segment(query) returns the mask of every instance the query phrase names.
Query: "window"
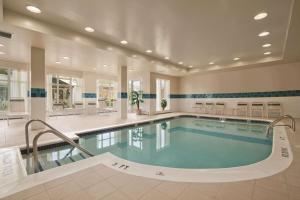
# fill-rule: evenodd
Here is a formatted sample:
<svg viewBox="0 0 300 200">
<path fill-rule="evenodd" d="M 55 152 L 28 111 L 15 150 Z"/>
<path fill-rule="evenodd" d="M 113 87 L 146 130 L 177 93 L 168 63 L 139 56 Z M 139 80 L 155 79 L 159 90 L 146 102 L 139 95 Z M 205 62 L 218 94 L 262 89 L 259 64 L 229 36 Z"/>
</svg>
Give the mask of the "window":
<svg viewBox="0 0 300 200">
<path fill-rule="evenodd" d="M 138 127 L 140 128 L 136 128 L 128 130 L 128 140 L 129 140 L 128 142 L 129 146 L 135 147 L 136 148 L 140 150 L 144 149 L 143 148 L 143 131 L 144 133 L 143 127 Z"/>
<path fill-rule="evenodd" d="M 162 122 L 164 123 L 158 124 L 156 126 L 156 147 L 157 151 L 161 151 L 161 150 L 165 149 L 170 146 L 170 133 L 171 132 L 167 131 L 167 127 L 170 127 L 170 122 Z"/>
<path fill-rule="evenodd" d="M 156 111 L 162 111 L 161 105 L 161 101 L 162 99 L 166 99 L 167 101 L 167 105 L 165 109 L 166 110 L 170 110 L 170 80 L 157 79 L 156 82 Z"/>
<path fill-rule="evenodd" d="M 118 141 L 119 134 L 114 132 L 108 132 L 110 133 L 105 133 L 97 135 L 97 148 L 100 149 L 115 145 L 116 143 L 117 145 Z"/>
<path fill-rule="evenodd" d="M 99 105 L 99 107 L 105 107 L 112 108 L 116 105 L 115 104 L 117 97 L 117 84 L 115 81 L 107 80 L 97 80 L 97 89 L 98 103 L 100 103 L 104 105 Z"/>
<path fill-rule="evenodd" d="M 8 106 L 8 100 L 12 98 L 21 98 L 25 100 L 26 101 L 27 97 L 28 87 L 28 75 L 27 71 L 15 69 L 8 69 L 0 68 L 0 110 L 7 110 Z M 25 103 L 25 106 L 24 104 L 25 110 L 27 104 Z"/>
<path fill-rule="evenodd" d="M 69 77 L 58 75 L 47 75 L 47 89 L 48 97 L 47 101 L 49 110 L 52 110 L 52 104 L 57 103 L 62 104 L 67 108 L 71 108 L 75 102 L 82 102 L 82 96 L 83 80 L 80 78 L 73 77 Z"/>
</svg>

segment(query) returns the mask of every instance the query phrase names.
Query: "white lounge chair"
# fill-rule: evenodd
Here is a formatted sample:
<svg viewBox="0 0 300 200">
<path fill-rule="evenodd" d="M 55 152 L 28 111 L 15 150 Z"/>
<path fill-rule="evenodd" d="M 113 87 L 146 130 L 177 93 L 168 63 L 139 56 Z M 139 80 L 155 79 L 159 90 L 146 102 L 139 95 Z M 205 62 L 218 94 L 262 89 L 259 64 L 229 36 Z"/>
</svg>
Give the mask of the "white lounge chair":
<svg viewBox="0 0 300 200">
<path fill-rule="evenodd" d="M 214 108 L 215 104 L 211 102 L 206 102 L 205 105 L 205 113 L 208 114 L 214 114 Z"/>
<path fill-rule="evenodd" d="M 261 102 L 255 102 L 251 103 L 251 117 L 258 117 L 263 118 L 264 116 L 264 104 Z"/>
<path fill-rule="evenodd" d="M 215 114 L 218 115 L 224 115 L 225 109 L 225 103 L 221 102 L 217 102 L 215 106 Z"/>
<path fill-rule="evenodd" d="M 282 104 L 278 102 L 268 102 L 267 105 L 267 117 L 270 118 L 277 118 L 281 116 L 282 114 Z"/>
<path fill-rule="evenodd" d="M 249 106 L 248 108 L 248 103 L 244 102 L 239 102 L 237 103 L 236 114 L 237 116 L 241 116 L 246 117 L 248 116 L 248 112 L 250 112 L 248 110 Z"/>
</svg>

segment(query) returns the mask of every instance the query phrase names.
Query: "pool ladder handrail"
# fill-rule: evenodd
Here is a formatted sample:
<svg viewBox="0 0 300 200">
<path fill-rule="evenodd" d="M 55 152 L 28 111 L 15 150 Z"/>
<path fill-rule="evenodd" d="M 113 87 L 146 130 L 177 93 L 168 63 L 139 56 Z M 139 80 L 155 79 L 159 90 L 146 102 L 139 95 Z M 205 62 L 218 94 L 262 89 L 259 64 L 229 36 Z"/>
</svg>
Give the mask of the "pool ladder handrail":
<svg viewBox="0 0 300 200">
<path fill-rule="evenodd" d="M 293 130 L 294 133 L 296 130 L 295 121 L 294 117 L 293 117 L 290 115 L 284 115 L 280 117 L 275 120 L 268 125 L 267 130 L 267 136 L 269 136 L 271 128 L 274 128 L 276 126 L 286 126 Z M 286 124 L 278 125 L 279 122 L 285 119 L 290 119 L 291 123 L 291 126 L 290 124 Z"/>
<path fill-rule="evenodd" d="M 36 134 L 33 140 L 33 162 L 34 172 L 38 172 L 39 171 L 38 166 L 38 149 L 37 142 L 40 136 L 46 133 L 51 133 L 55 135 L 72 146 L 76 148 L 90 156 L 95 156 L 87 150 L 76 143 L 70 138 L 66 136 L 62 133 L 51 126 L 47 123 L 41 120 L 37 119 L 33 119 L 33 120 L 28 121 L 25 126 L 26 147 L 27 149 L 27 157 L 29 157 L 30 150 L 29 147 L 29 133 L 28 129 L 30 124 L 33 122 L 40 122 L 49 128 L 51 129 L 39 132 L 37 135 Z"/>
</svg>

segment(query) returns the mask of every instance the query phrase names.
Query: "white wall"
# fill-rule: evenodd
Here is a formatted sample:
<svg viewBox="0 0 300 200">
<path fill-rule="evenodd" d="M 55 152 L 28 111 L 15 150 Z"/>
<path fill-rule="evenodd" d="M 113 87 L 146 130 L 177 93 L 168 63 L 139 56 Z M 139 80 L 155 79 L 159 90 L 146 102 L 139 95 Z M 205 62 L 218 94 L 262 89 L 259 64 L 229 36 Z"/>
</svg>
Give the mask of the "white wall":
<svg viewBox="0 0 300 200">
<path fill-rule="evenodd" d="M 181 77 L 179 80 L 179 94 L 188 94 L 233 93 L 258 92 L 284 91 L 289 90 L 300 90 L 300 62 L 296 63 L 293 63 L 257 68 L 229 71 L 201 74 L 194 74 L 189 76 Z M 283 103 L 283 109 L 285 114 L 290 114 L 296 117 L 300 117 L 300 97 L 265 97 L 263 98 L 230 98 L 198 99 L 201 101 L 225 102 L 229 108 L 234 108 L 237 102 L 241 101 L 248 102 L 256 102 L 254 101 L 267 102 L 274 101 Z M 180 111 L 193 111 L 192 107 L 197 99 L 178 99 Z"/>
</svg>

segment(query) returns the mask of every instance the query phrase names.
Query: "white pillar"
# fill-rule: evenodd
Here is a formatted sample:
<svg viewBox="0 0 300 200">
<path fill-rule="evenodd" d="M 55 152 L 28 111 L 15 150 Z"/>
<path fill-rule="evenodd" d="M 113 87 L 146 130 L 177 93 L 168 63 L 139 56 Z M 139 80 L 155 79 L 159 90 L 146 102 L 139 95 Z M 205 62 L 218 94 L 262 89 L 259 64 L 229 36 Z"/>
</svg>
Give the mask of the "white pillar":
<svg viewBox="0 0 300 200">
<path fill-rule="evenodd" d="M 39 119 L 45 121 L 46 119 L 46 92 L 45 88 L 46 84 L 45 65 L 45 50 L 43 49 L 38 48 L 34 47 L 31 47 L 31 90 L 30 94 L 31 98 L 31 118 L 34 119 Z M 41 129 L 45 127 L 40 123 L 33 123 L 31 127 L 31 129 Z"/>
<path fill-rule="evenodd" d="M 120 66 L 118 69 L 118 90 L 119 114 L 121 119 L 127 119 L 127 100 L 128 96 L 127 91 L 127 66 Z"/>
<path fill-rule="evenodd" d="M 87 114 L 96 114 L 97 112 L 97 95 L 96 91 L 97 89 L 96 85 L 97 79 L 97 73 L 85 72 L 83 73 L 84 85 L 84 92 L 82 95 L 84 102 L 86 113 Z"/>
</svg>

